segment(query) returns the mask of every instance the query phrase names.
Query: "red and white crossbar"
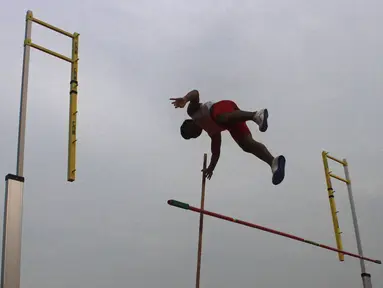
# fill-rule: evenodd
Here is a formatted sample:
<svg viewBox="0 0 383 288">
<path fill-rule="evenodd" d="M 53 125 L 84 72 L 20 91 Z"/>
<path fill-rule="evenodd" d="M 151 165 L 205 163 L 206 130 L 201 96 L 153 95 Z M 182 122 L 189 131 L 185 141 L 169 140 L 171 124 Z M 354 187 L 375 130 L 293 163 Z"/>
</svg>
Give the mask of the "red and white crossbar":
<svg viewBox="0 0 383 288">
<path fill-rule="evenodd" d="M 309 244 L 339 253 L 339 252 L 352 257 L 361 259 L 378 264 L 382 264 L 381 260 L 376 260 L 341 250 L 325 245 L 299 237 L 289 234 L 268 228 L 255 224 L 254 224 L 237 219 L 216 213 L 194 207 L 186 203 L 174 200 L 168 200 L 167 203 L 172 206 L 204 214 L 209 216 L 236 223 L 253 228 L 257 229 L 288 238 Z"/>
</svg>

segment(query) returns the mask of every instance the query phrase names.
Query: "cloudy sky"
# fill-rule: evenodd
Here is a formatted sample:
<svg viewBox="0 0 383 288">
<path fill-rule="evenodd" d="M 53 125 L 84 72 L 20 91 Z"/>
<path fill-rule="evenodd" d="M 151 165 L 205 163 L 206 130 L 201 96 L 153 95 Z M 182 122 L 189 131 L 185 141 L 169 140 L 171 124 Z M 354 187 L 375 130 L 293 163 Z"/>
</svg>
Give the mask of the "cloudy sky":
<svg viewBox="0 0 383 288">
<path fill-rule="evenodd" d="M 212 179 L 207 183 L 206 202 L 207 209 L 280 230 L 333 246 L 335 242 L 321 158 L 322 149 L 348 159 L 365 256 L 383 259 L 383 230 L 379 224 L 383 216 L 381 164 L 383 153 L 381 130 L 383 39 L 379 30 L 383 23 L 381 0 L 331 0 L 273 0 L 224 0 L 78 1 L 71 0 L 59 2 L 18 0 L 6 2 L 0 22 L 2 62 L 0 72 L 2 87 L 0 111 L 0 171 L 2 175 L 15 172 L 17 134 L 25 13 L 30 8 L 36 17 L 69 31 L 80 33 L 78 144 L 77 180 L 73 183 L 66 182 L 69 88 L 70 65 L 33 49 L 31 56 L 25 160 L 25 183 L 21 280 L 22 287 L 41 288 L 169 287 L 195 287 L 199 214 L 170 207 L 165 203 L 171 197 L 199 206 L 203 153 L 209 152 L 209 139 L 205 136 L 195 141 L 184 141 L 179 134 L 179 125 L 186 116 L 186 111 L 173 109 L 168 98 L 185 95 L 190 89 L 199 89 L 202 100 L 232 99 L 245 111 L 266 107 L 270 110 L 269 132 L 260 134 L 253 123 L 249 123 L 255 138 L 267 145 L 274 154 L 284 154 L 288 161 L 285 182 L 273 187 L 269 168 L 253 156 L 243 153 L 226 133 L 223 138 L 222 156 Z M 342 288 L 361 287 L 359 260 L 345 256 L 345 262 L 339 263 L 336 253 L 217 219 L 205 217 L 201 287 L 217 288 L 246 287 Z M 357 252 L 346 187 L 334 181 L 345 250 Z M 32 40 L 36 43 L 70 56 L 70 39 L 33 24 Z M 367 263 L 374 288 L 383 286 L 382 266 Z M 332 164 L 334 172 L 342 176 L 342 169 Z M 3 185 L 0 205 L 3 210 L 4 189 Z"/>
</svg>

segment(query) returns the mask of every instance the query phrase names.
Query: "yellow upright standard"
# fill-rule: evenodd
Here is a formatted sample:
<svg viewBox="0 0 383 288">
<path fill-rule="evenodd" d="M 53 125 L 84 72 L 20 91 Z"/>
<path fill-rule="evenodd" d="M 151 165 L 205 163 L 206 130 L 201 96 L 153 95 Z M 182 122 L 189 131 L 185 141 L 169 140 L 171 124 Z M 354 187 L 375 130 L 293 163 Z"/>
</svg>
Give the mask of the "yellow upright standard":
<svg viewBox="0 0 383 288">
<path fill-rule="evenodd" d="M 334 198 L 334 193 L 331 182 L 331 178 L 334 178 L 346 184 L 349 198 L 350 205 L 354 228 L 356 240 L 359 256 L 363 257 L 363 253 L 360 234 L 359 227 L 356 214 L 356 210 L 354 201 L 348 164 L 347 160 L 344 158 L 341 160 L 329 155 L 329 153 L 323 150 L 322 155 L 325 172 L 327 186 L 331 209 L 333 220 L 336 239 L 338 249 L 343 251 L 342 244 L 338 222 L 337 215 Z M 371 279 L 371 275 L 366 272 L 365 264 L 363 258 L 360 258 L 361 274 L 363 284 L 363 288 L 372 288 Z M 329 170 L 328 159 L 336 162 L 342 165 L 344 169 L 345 178 L 340 177 L 334 174 Z M 339 257 L 340 261 L 344 261 L 344 254 L 339 253 Z"/>
<path fill-rule="evenodd" d="M 72 34 L 45 22 L 33 17 L 32 11 L 28 11 L 27 16 L 27 20 L 35 23 L 68 37 L 72 39 L 72 53 L 71 58 L 43 47 L 32 42 L 30 38 L 26 39 L 25 44 L 26 45 L 71 63 L 70 95 L 69 114 L 69 123 L 68 156 L 67 177 L 67 181 L 72 182 L 76 180 L 76 144 L 77 138 L 76 134 L 77 122 L 77 98 L 78 76 L 79 47 L 79 34 L 75 32 Z"/>
<path fill-rule="evenodd" d="M 69 124 L 68 153 L 68 161 L 67 180 L 71 182 L 75 180 L 76 172 L 76 137 L 77 115 L 77 98 L 78 76 L 78 55 L 79 37 L 79 33 L 74 33 L 72 43 L 72 54 L 71 71 L 70 94 Z"/>
<path fill-rule="evenodd" d="M 329 200 L 331 211 L 336 242 L 338 251 L 339 250 L 343 250 L 343 246 L 342 242 L 341 233 L 339 226 L 338 218 L 337 215 L 337 211 L 334 196 L 334 192 L 331 181 L 331 177 L 335 178 L 339 180 L 345 180 L 331 173 L 330 169 L 329 171 L 328 159 L 330 159 L 340 163 L 344 166 L 343 161 L 337 159 L 333 157 L 328 155 L 328 152 L 323 151 L 322 156 L 324 168 L 327 187 Z M 344 254 L 338 252 L 338 256 L 340 261 L 344 261 Z"/>
<path fill-rule="evenodd" d="M 20 288 L 20 280 L 22 228 L 23 192 L 25 179 L 24 172 L 24 159 L 26 126 L 26 117 L 28 93 L 30 50 L 34 48 L 58 58 L 71 63 L 70 95 L 69 112 L 69 129 L 68 154 L 67 181 L 72 182 L 76 180 L 76 140 L 77 104 L 79 36 L 78 33 L 70 33 L 40 20 L 34 17 L 32 11 L 27 11 L 25 27 L 24 50 L 22 72 L 20 105 L 17 149 L 16 170 L 16 174 L 8 174 L 6 177 L 6 186 L 4 208 L 2 255 L 1 276 L 0 288 Z M 32 40 L 32 23 L 35 23 L 68 37 L 72 39 L 72 57 L 65 56 L 36 44 Z"/>
</svg>

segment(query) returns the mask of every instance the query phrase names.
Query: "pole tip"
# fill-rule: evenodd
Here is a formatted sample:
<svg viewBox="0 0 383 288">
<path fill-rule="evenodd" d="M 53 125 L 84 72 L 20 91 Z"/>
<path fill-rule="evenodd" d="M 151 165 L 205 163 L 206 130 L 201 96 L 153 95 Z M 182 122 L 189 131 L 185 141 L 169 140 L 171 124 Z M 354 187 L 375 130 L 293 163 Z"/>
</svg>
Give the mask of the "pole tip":
<svg viewBox="0 0 383 288">
<path fill-rule="evenodd" d="M 173 206 L 187 210 L 188 210 L 190 206 L 189 205 L 189 204 L 175 200 L 171 199 L 167 201 L 168 204 L 172 206 Z"/>
</svg>

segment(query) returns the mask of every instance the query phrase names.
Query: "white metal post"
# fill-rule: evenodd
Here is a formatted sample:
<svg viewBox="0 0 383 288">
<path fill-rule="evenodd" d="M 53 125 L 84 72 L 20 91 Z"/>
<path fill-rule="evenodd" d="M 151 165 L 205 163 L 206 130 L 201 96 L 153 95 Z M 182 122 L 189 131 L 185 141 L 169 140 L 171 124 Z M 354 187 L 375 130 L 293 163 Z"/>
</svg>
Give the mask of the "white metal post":
<svg viewBox="0 0 383 288">
<path fill-rule="evenodd" d="M 27 11 L 26 21 L 25 36 L 24 45 L 23 66 L 22 73 L 21 96 L 19 118 L 18 146 L 17 151 L 17 170 L 16 174 L 19 176 L 23 176 L 24 160 L 25 135 L 26 125 L 27 100 L 29 72 L 30 52 L 30 46 L 25 43 L 31 39 L 32 26 L 32 22 L 30 19 L 33 15 L 31 11 Z"/>
<path fill-rule="evenodd" d="M 354 202 L 352 190 L 350 177 L 348 167 L 347 160 L 343 158 L 344 164 L 344 170 L 346 179 L 348 182 L 346 183 L 348 192 L 351 209 L 355 234 L 357 245 L 358 252 L 360 256 L 363 256 L 363 254 L 360 236 L 357 218 L 356 215 L 355 203 Z M 360 259 L 361 273 L 361 275 L 363 283 L 363 287 L 366 288 L 372 288 L 371 279 L 371 275 L 367 273 L 366 272 L 365 264 L 363 259 Z"/>
<path fill-rule="evenodd" d="M 20 273 L 21 251 L 22 216 L 23 194 L 24 178 L 9 173 L 6 177 L 5 206 L 4 212 L 3 227 L 2 265 L 1 278 L 1 288 L 20 288 Z"/>
</svg>

